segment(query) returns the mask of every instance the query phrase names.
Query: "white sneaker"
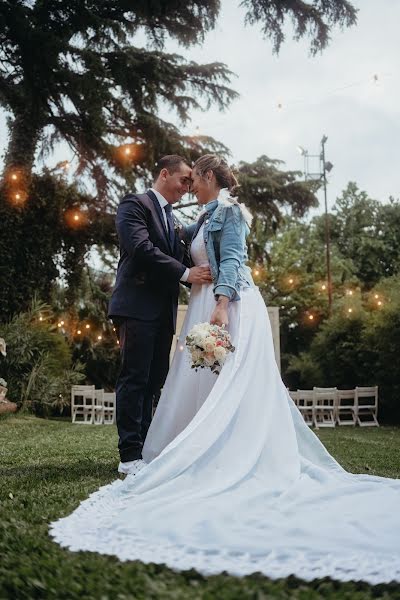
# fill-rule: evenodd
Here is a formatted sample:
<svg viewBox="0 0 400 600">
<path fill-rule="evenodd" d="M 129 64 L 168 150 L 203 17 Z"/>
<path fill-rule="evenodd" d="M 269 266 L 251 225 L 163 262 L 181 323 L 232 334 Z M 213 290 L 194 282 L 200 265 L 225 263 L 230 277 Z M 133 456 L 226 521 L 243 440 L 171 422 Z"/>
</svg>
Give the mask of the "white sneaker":
<svg viewBox="0 0 400 600">
<path fill-rule="evenodd" d="M 129 475 L 135 475 L 146 466 L 147 463 L 142 459 L 137 459 L 137 460 L 125 462 L 120 462 L 118 468 L 118 472 L 122 474 Z"/>
</svg>

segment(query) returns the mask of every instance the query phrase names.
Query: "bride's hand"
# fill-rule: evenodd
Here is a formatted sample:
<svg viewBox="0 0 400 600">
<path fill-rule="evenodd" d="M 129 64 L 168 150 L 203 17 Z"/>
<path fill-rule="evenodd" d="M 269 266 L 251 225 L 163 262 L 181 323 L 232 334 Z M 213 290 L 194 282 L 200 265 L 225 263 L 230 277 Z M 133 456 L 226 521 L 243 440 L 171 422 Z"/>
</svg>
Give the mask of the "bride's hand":
<svg viewBox="0 0 400 600">
<path fill-rule="evenodd" d="M 210 321 L 211 324 L 215 324 L 221 326 L 223 325 L 228 326 L 229 322 L 228 314 L 228 310 L 229 298 L 225 296 L 219 296 L 216 306 L 211 316 Z"/>
</svg>

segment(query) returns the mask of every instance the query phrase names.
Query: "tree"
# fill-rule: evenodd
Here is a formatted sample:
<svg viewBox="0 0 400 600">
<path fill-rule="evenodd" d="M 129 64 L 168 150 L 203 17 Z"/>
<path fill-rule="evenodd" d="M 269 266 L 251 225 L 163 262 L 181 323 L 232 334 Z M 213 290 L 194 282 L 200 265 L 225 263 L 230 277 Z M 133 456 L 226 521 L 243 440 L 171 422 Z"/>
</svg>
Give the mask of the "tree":
<svg viewBox="0 0 400 600">
<path fill-rule="evenodd" d="M 255 264 L 253 271 L 254 278 L 267 304 L 280 307 L 281 342 L 284 367 L 288 359 L 288 355 L 295 355 L 307 349 L 320 325 L 328 316 L 326 268 L 324 243 L 314 220 L 310 224 L 294 218 L 287 218 L 274 237 L 270 240 L 268 248 L 269 260 L 266 264 Z M 353 272 L 354 268 L 351 260 L 343 258 L 337 248 L 333 245 L 331 258 L 334 295 L 335 302 L 344 296 L 347 290 L 354 291 L 356 297 L 359 283 Z"/>
<path fill-rule="evenodd" d="M 298 181 L 299 171 L 284 171 L 279 168 L 283 161 L 271 159 L 262 154 L 253 164 L 241 161 L 238 166 L 238 173 L 240 181 L 239 199 L 247 205 L 253 215 L 253 232 L 249 241 L 250 257 L 256 261 L 261 261 L 265 258 L 268 259 L 268 241 L 280 225 L 285 214 L 295 217 L 303 217 L 310 208 L 318 205 L 318 200 L 315 194 L 317 187 L 315 183 L 311 182 Z"/>
<path fill-rule="evenodd" d="M 391 198 L 389 203 L 384 204 L 370 198 L 366 192 L 360 190 L 354 182 L 350 182 L 336 202 L 331 217 L 331 237 L 343 256 L 353 261 L 355 268 L 355 273 L 366 288 L 371 288 L 382 278 L 397 274 L 400 270 L 400 202 Z M 322 234 L 323 222 L 321 217 L 318 225 Z"/>
<path fill-rule="evenodd" d="M 379 385 L 380 411 L 380 420 L 395 423 L 400 421 L 400 382 L 396 368 L 400 347 L 400 277 L 393 277 L 382 280 L 372 293 L 367 294 L 354 306 L 354 310 L 350 313 L 345 309 L 345 301 L 337 303 L 333 316 L 324 322 L 312 341 L 309 350 L 291 358 L 287 373 L 288 383 L 293 387 L 308 388 L 315 385 L 332 386 L 350 389 L 356 386 Z M 376 293 L 384 299 L 381 305 L 372 301 Z"/>
<path fill-rule="evenodd" d="M 161 0 L 154 2 L 123 0 L 84 0 L 77 2 L 70 0 L 0 0 L 0 105 L 8 114 L 9 145 L 6 151 L 4 175 L 0 188 L 0 207 L 3 230 L 7 232 L 7 261 L 2 270 L 2 317 L 26 308 L 34 288 L 47 301 L 50 283 L 57 275 L 59 265 L 65 268 L 71 283 L 78 284 L 86 252 L 95 239 L 93 226 L 89 230 L 64 227 L 71 203 L 77 208 L 79 194 L 90 223 L 111 224 L 115 198 L 109 187 L 132 187 L 136 178 L 144 180 L 150 176 L 158 155 L 178 152 L 192 160 L 205 151 L 228 152 L 222 144 L 208 137 L 182 135 L 177 127 L 160 119 L 159 114 L 160 103 L 175 110 L 183 123 L 189 119 L 191 109 L 200 107 L 206 109 L 213 103 L 224 110 L 237 95 L 229 86 L 231 74 L 226 65 L 216 62 L 204 66 L 188 61 L 182 56 L 164 52 L 167 37 L 173 37 L 185 47 L 201 42 L 207 32 L 215 26 L 220 8 L 219 0 Z M 283 40 L 283 28 L 286 18 L 292 18 L 295 25 L 295 38 L 310 35 L 312 51 L 325 47 L 330 29 L 335 25 L 348 26 L 356 21 L 356 11 L 346 0 L 302 2 L 245 0 L 247 22 L 262 24 L 264 36 L 273 37 L 276 52 Z M 60 140 L 66 142 L 74 152 L 78 175 L 87 174 L 96 185 L 96 197 L 90 200 L 80 187 L 66 191 L 63 183 L 56 180 L 60 190 L 50 182 L 48 174 L 32 177 L 32 171 L 38 156 L 46 157 Z M 146 31 L 148 45 L 144 48 L 137 43 L 137 34 Z M 107 238 L 107 227 L 102 225 L 97 243 Z M 15 294 L 9 292 L 12 285 L 17 289 Z"/>
<path fill-rule="evenodd" d="M 193 141 L 181 135 L 172 125 L 162 122 L 157 115 L 160 102 L 165 102 L 177 111 L 182 121 L 188 120 L 190 109 L 215 102 L 223 109 L 236 95 L 228 86 L 230 73 L 225 65 L 218 63 L 203 65 L 185 61 L 184 57 L 163 52 L 167 36 L 175 38 L 184 46 L 198 44 L 216 23 L 220 8 L 219 0 L 189 0 L 183 3 L 177 0 L 133 3 L 129 0 L 82 1 L 32 0 L 0 0 L 0 62 L 0 103 L 12 117 L 9 122 L 10 141 L 6 156 L 6 167 L 21 168 L 30 172 L 39 143 L 46 151 L 57 140 L 63 139 L 73 148 L 79 159 L 81 169 L 88 167 L 100 185 L 104 185 L 104 165 L 122 173 L 124 164 L 114 150 L 117 145 L 131 143 L 132 155 L 136 154 L 134 166 L 137 175 L 154 164 L 155 157 L 173 151 L 191 152 Z M 310 4 L 298 1 L 245 0 L 246 20 L 251 23 L 261 23 L 264 35 L 273 38 L 276 52 L 284 40 L 283 27 L 286 18 L 294 21 L 296 40 L 309 34 L 313 51 L 324 48 L 328 41 L 330 28 L 336 25 L 349 26 L 356 22 L 356 10 L 347 0 L 315 0 Z M 135 36 L 142 29 L 147 33 L 150 49 L 135 46 Z"/>
</svg>

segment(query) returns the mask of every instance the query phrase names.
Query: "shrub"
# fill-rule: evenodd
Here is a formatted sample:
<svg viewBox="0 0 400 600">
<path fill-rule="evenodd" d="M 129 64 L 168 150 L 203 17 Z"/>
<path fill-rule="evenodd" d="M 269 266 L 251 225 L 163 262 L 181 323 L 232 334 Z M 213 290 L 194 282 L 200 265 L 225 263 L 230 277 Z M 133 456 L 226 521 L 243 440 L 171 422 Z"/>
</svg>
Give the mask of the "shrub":
<svg viewBox="0 0 400 600">
<path fill-rule="evenodd" d="M 79 383 L 83 380 L 82 367 L 79 363 L 72 364 L 71 351 L 66 341 L 49 323 L 51 315 L 48 305 L 43 304 L 34 299 L 29 310 L 14 317 L 11 321 L 0 327 L 0 334 L 7 342 L 7 355 L 2 361 L 2 369 L 1 376 L 8 382 L 8 398 L 17 403 L 22 410 L 29 410 L 41 416 L 46 416 L 57 410 L 61 410 L 70 403 L 70 386 Z"/>
</svg>

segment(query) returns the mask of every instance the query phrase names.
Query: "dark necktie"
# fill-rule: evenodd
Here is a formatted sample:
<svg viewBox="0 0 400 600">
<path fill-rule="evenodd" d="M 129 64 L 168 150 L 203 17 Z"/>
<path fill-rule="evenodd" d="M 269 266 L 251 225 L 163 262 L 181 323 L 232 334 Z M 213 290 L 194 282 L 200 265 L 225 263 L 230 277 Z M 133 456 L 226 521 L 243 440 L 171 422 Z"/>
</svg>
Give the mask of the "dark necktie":
<svg viewBox="0 0 400 600">
<path fill-rule="evenodd" d="M 174 221 L 172 213 L 172 205 L 168 204 L 164 206 L 164 212 L 165 210 L 168 226 L 168 234 L 171 246 L 173 249 L 175 238 L 174 225 Z"/>
</svg>

